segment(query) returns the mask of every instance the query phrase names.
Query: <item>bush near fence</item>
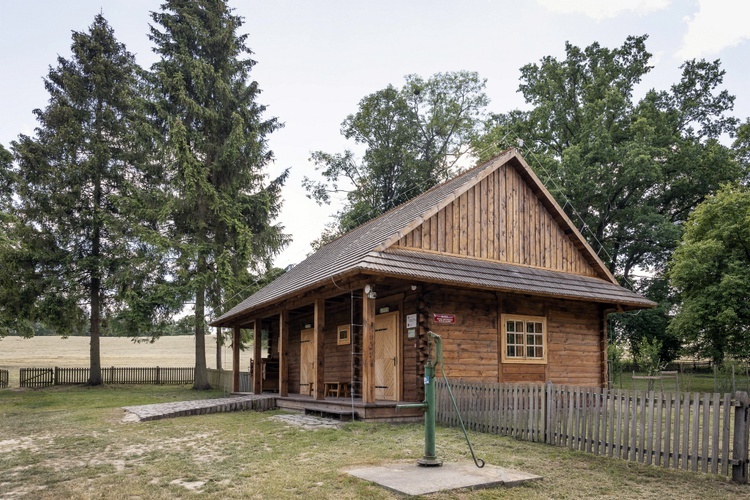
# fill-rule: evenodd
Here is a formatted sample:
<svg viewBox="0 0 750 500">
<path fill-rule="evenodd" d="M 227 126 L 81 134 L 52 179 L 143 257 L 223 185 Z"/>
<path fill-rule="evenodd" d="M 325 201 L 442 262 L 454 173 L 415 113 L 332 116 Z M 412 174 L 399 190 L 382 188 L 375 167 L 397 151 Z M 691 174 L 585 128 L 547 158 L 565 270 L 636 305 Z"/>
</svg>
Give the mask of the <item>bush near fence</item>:
<svg viewBox="0 0 750 500">
<path fill-rule="evenodd" d="M 541 385 L 468 383 L 459 381 L 451 384 L 459 411 L 467 428 L 477 431 L 510 436 L 520 439 L 567 447 L 586 452 L 659 466 L 729 475 L 737 482 L 746 483 L 748 478 L 748 461 L 750 434 L 750 400 L 744 391 L 733 394 L 669 393 L 560 386 L 551 384 Z M 452 407 L 445 383 L 438 380 L 436 416 L 438 422 L 453 426 L 458 425 L 458 418 Z"/>
<path fill-rule="evenodd" d="M 4 388 L 8 388 L 9 382 L 9 371 L 5 369 L 0 369 L 0 389 Z"/>
<path fill-rule="evenodd" d="M 101 369 L 103 383 L 108 384 L 192 384 L 194 380 L 194 367 L 104 367 Z M 90 368 L 76 368 L 54 367 L 52 368 L 21 368 L 19 377 L 20 387 L 45 387 L 55 385 L 66 385 L 85 384 L 89 378 Z"/>
</svg>

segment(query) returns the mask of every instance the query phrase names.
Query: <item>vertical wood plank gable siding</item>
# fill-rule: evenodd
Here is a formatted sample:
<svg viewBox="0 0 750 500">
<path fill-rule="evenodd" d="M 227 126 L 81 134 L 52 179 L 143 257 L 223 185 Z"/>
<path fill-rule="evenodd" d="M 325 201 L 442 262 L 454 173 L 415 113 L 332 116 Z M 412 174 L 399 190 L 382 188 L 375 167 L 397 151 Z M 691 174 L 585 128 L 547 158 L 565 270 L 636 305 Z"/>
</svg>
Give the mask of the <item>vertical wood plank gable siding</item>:
<svg viewBox="0 0 750 500">
<path fill-rule="evenodd" d="M 399 240 L 396 246 L 530 266 L 584 275 L 595 276 L 595 272 L 570 239 L 557 224 L 538 198 L 515 170 L 506 166 L 495 171 L 429 219 Z"/>
</svg>

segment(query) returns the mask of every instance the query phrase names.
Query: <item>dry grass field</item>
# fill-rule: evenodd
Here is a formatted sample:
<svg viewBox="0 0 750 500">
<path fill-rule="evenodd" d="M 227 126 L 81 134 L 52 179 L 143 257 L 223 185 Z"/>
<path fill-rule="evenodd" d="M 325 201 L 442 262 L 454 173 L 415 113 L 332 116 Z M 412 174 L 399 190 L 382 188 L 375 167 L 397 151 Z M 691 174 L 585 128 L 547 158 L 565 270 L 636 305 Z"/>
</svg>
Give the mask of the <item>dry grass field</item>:
<svg viewBox="0 0 750 500">
<path fill-rule="evenodd" d="M 24 367 L 89 367 L 89 337 L 76 337 L 42 336 L 29 339 L 18 337 L 7 337 L 0 339 L 0 368 L 10 370 L 10 387 L 18 387 L 18 369 Z M 195 353 L 195 342 L 193 336 L 162 337 L 152 344 L 147 341 L 135 342 L 131 338 L 115 337 L 101 337 L 101 366 L 136 367 L 189 367 L 194 365 Z M 206 336 L 206 360 L 209 368 L 216 368 L 216 335 Z M 223 346 L 222 351 L 222 369 L 232 369 L 232 352 L 230 346 Z M 252 350 L 241 351 L 241 366 L 244 371 L 249 369 Z"/>
</svg>

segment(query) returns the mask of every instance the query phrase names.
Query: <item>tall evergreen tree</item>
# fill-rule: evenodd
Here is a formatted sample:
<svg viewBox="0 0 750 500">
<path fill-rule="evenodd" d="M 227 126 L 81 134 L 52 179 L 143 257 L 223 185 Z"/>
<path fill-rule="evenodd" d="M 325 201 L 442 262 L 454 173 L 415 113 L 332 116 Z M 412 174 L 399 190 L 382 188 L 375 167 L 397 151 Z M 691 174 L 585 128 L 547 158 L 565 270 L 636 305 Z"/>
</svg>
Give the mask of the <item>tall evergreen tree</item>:
<svg viewBox="0 0 750 500">
<path fill-rule="evenodd" d="M 97 15 L 88 32 L 73 32 L 72 59 L 58 58 L 57 67 L 51 69 L 44 83 L 51 97 L 46 109 L 34 111 L 39 122 L 35 137 L 20 136 L 13 148 L 18 167 L 14 208 L 22 225 L 23 245 L 15 260 L 35 298 L 38 317 L 65 335 L 88 329 L 90 336 L 90 385 L 101 384 L 100 338 L 103 328 L 118 320 L 129 330 L 146 328 L 158 322 L 159 313 L 166 313 L 164 296 L 149 300 L 146 291 L 161 282 L 156 267 L 163 255 L 153 215 L 158 203 L 149 187 L 158 176 L 146 163 L 150 139 L 145 123 L 144 102 L 140 95 L 139 69 L 132 55 L 115 39 L 114 32 L 102 15 Z"/>
<path fill-rule="evenodd" d="M 171 215 L 174 241 L 178 243 L 177 278 L 186 296 L 194 298 L 196 348 L 195 389 L 209 388 L 206 369 L 204 317 L 222 310 L 225 301 L 231 299 L 246 285 L 250 271 L 260 271 L 269 266 L 271 258 L 289 241 L 282 228 L 271 223 L 280 211 L 280 190 L 287 174 L 268 182 L 263 169 L 273 156 L 268 149 L 266 136 L 282 125 L 274 118 L 263 119 L 265 107 L 256 101 L 260 92 L 257 82 L 250 80 L 250 72 L 255 63 L 246 44 L 247 36 L 238 34 L 243 19 L 234 15 L 223 0 L 170 0 L 162 5 L 162 11 L 151 14 L 156 25 L 152 26 L 150 36 L 160 60 L 151 67 L 155 93 L 155 112 L 166 138 L 164 163 L 169 173 L 174 196 Z"/>
</svg>

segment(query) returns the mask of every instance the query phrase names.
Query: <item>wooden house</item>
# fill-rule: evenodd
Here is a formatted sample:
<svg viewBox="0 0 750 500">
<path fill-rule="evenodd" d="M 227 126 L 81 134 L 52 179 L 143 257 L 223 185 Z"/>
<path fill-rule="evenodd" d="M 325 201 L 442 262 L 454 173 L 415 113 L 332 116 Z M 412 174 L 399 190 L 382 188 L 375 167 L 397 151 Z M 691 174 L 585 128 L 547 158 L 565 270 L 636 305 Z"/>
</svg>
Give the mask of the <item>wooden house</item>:
<svg viewBox="0 0 750 500">
<path fill-rule="evenodd" d="M 447 377 L 472 381 L 576 384 L 586 386 L 606 385 L 607 315 L 611 312 L 653 307 L 654 303 L 620 286 L 518 152 L 511 149 L 336 239 L 211 323 L 216 327 L 233 329 L 236 340 L 243 328 L 253 328 L 255 341 L 253 392 L 278 391 L 280 408 L 350 408 L 363 419 L 394 418 L 396 401 L 420 401 L 423 397 L 423 372 L 427 354 L 427 331 L 432 331 L 442 336 Z M 266 358 L 261 357 L 261 343 L 267 346 Z"/>
</svg>

